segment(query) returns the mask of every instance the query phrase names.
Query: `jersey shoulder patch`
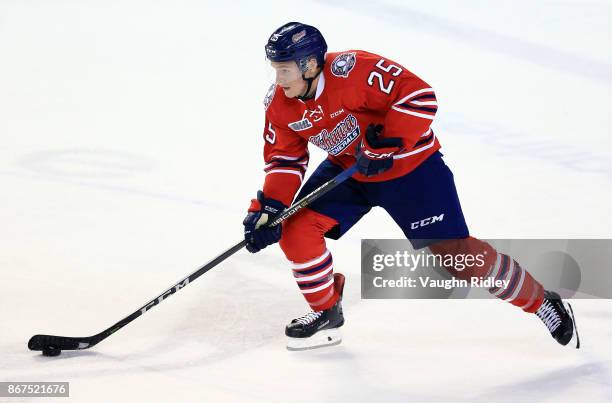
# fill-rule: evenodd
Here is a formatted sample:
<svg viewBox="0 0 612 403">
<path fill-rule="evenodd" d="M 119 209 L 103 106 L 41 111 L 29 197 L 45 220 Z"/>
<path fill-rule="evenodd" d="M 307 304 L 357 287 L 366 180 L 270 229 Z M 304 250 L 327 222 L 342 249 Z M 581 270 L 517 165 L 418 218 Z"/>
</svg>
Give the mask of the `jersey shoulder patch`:
<svg viewBox="0 0 612 403">
<path fill-rule="evenodd" d="M 345 52 L 337 55 L 332 62 L 331 67 L 331 71 L 334 76 L 339 77 L 348 78 L 349 74 L 356 64 L 356 52 Z"/>
<path fill-rule="evenodd" d="M 274 97 L 276 88 L 276 84 L 273 83 L 269 88 L 264 98 L 263 102 L 266 112 L 272 102 Z"/>
</svg>

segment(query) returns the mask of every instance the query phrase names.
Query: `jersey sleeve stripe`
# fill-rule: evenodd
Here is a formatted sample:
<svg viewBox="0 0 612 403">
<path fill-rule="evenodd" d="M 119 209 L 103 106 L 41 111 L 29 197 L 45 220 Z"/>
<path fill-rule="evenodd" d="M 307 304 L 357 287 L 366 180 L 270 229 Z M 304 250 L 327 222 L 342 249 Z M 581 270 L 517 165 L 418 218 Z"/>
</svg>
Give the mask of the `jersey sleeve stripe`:
<svg viewBox="0 0 612 403">
<path fill-rule="evenodd" d="M 436 100 L 436 98 L 435 93 L 431 92 L 432 93 L 429 93 L 417 96 L 411 99 L 414 101 L 432 100 Z"/>
<path fill-rule="evenodd" d="M 296 157 L 281 155 L 275 155 L 271 157 L 272 161 L 274 159 L 289 160 L 293 160 L 291 161 L 303 159 L 307 157 L 303 155 L 302 156 Z"/>
<path fill-rule="evenodd" d="M 430 134 L 428 137 L 423 138 L 416 143 L 413 147 L 413 148 L 417 148 L 417 147 L 427 143 L 433 139 L 434 134 L 431 130 L 427 131 L 431 133 Z"/>
<path fill-rule="evenodd" d="M 414 112 L 409 110 L 401 109 L 396 106 L 394 106 L 391 108 L 399 112 L 414 116 L 432 120 L 434 119 L 434 115 L 429 115 L 427 114 Z"/>
<path fill-rule="evenodd" d="M 303 157 L 299 159 L 295 160 L 291 160 L 277 159 L 273 157 L 269 160 L 271 164 L 272 163 L 293 163 L 306 164 L 308 163 L 308 159 L 307 157 Z"/>
<path fill-rule="evenodd" d="M 415 105 L 420 106 L 437 106 L 437 101 L 423 101 L 412 100 L 408 103 Z"/>
<path fill-rule="evenodd" d="M 408 103 L 405 103 L 398 105 L 409 110 L 436 113 L 437 111 L 437 105 L 436 107 L 416 106 L 411 105 Z"/>
<path fill-rule="evenodd" d="M 432 88 L 426 88 L 412 92 L 393 104 L 392 109 L 402 113 L 422 118 L 433 120 L 434 116 L 437 111 L 437 101 Z"/>
<path fill-rule="evenodd" d="M 266 175 L 273 172 L 282 173 L 290 173 L 299 175 L 302 180 L 308 165 L 309 155 L 307 153 L 297 157 L 282 155 L 274 155 L 268 159 L 267 163 L 264 167 L 264 171 Z"/>
<path fill-rule="evenodd" d="M 407 153 L 397 154 L 392 157 L 395 159 L 400 159 L 405 158 L 410 156 L 424 151 L 432 147 L 436 144 L 436 141 L 435 134 L 432 132 L 431 140 L 425 145 L 419 148 L 413 150 Z"/>
<path fill-rule="evenodd" d="M 303 179 L 303 175 L 301 171 L 296 170 L 282 169 L 273 169 L 267 172 L 266 171 L 266 176 L 270 174 L 279 173 L 293 174 L 299 176 L 301 181 Z"/>
<path fill-rule="evenodd" d="M 414 97 L 415 99 L 419 99 L 419 101 L 421 97 L 416 96 L 422 94 L 426 93 L 430 93 L 432 94 L 427 94 L 428 96 L 432 95 L 435 97 L 433 88 L 423 88 L 425 89 L 418 90 L 411 93 L 400 100 L 400 101 L 396 102 L 396 104 L 400 104 Z"/>
<path fill-rule="evenodd" d="M 272 162 L 274 163 L 267 164 L 264 168 L 265 171 L 274 168 L 287 167 L 298 168 L 296 169 L 306 170 L 306 165 L 305 163 L 285 162 Z"/>
</svg>

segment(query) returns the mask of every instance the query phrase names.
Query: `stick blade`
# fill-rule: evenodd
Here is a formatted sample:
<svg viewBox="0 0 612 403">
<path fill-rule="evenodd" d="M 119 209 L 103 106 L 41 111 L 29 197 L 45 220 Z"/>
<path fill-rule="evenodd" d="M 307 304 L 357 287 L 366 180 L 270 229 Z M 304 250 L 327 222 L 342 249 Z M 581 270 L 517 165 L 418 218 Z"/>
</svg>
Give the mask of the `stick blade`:
<svg viewBox="0 0 612 403">
<path fill-rule="evenodd" d="M 28 343 L 28 348 L 33 351 L 42 351 L 46 349 L 53 348 L 63 350 L 76 350 L 89 348 L 93 345 L 89 337 L 69 337 L 49 335 L 42 335 L 38 334 L 31 337 Z"/>
</svg>

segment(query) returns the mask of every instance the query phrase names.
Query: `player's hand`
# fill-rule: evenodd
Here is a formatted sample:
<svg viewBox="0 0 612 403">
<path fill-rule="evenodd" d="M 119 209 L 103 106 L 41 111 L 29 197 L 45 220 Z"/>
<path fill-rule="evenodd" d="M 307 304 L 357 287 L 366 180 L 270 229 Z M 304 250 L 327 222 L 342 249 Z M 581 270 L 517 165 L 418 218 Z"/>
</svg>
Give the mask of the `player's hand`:
<svg viewBox="0 0 612 403">
<path fill-rule="evenodd" d="M 249 252 L 255 253 L 266 247 L 279 241 L 281 237 L 282 225 L 277 225 L 271 228 L 265 224 L 272 222 L 286 207 L 282 202 L 267 197 L 266 199 L 262 191 L 257 191 L 257 199 L 251 200 L 251 204 L 248 210 L 248 213 L 243 222 L 246 247 Z"/>
<path fill-rule="evenodd" d="M 359 172 L 363 175 L 369 177 L 377 175 L 390 169 L 393 164 L 393 155 L 397 153 L 404 146 L 401 138 L 394 137 L 390 138 L 384 138 L 380 137 L 380 133 L 383 129 L 383 125 L 378 125 L 370 124 L 368 127 L 360 145 L 358 148 L 357 161 L 357 167 Z"/>
</svg>

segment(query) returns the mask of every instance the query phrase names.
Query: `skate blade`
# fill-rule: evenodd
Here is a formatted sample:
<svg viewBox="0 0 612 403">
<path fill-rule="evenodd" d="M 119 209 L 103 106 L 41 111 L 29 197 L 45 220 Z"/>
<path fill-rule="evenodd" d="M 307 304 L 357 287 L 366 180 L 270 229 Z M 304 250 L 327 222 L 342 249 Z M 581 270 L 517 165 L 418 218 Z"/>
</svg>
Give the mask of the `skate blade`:
<svg viewBox="0 0 612 403">
<path fill-rule="evenodd" d="M 576 349 L 580 349 L 580 338 L 578 332 L 576 321 L 571 304 L 570 304 L 566 302 L 564 304 L 569 313 L 572 320 L 573 326 L 573 333 L 572 338 L 570 341 L 570 343 L 575 340 L 576 345 Z"/>
<path fill-rule="evenodd" d="M 342 340 L 341 334 L 339 328 L 333 328 L 320 331 L 316 333 L 312 336 L 307 338 L 294 338 L 288 337 L 287 350 L 292 351 L 300 351 L 332 346 L 340 344 Z"/>
</svg>

